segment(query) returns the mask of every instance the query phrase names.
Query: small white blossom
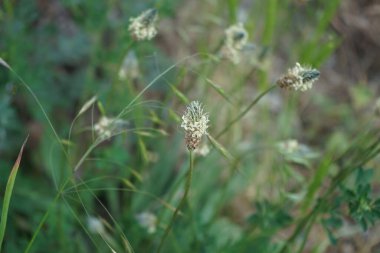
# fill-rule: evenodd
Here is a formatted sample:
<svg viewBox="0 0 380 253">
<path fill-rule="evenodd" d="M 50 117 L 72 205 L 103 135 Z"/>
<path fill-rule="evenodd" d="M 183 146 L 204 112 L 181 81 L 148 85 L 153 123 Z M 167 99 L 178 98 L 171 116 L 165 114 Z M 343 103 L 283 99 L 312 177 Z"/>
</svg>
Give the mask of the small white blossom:
<svg viewBox="0 0 380 253">
<path fill-rule="evenodd" d="M 94 130 L 100 138 L 105 139 L 107 139 L 111 137 L 116 131 L 120 131 L 127 123 L 126 121 L 119 119 L 113 118 L 109 118 L 104 116 L 100 118 L 99 122 L 94 125 Z"/>
<path fill-rule="evenodd" d="M 206 144 L 201 145 L 197 150 L 196 148 L 195 153 L 201 156 L 205 156 L 209 154 L 208 153 L 210 152 L 210 149 L 208 145 Z"/>
<path fill-rule="evenodd" d="M 157 10 L 155 9 L 148 9 L 135 18 L 130 18 L 130 24 L 128 29 L 134 39 L 139 40 L 151 40 L 152 38 L 156 36 L 157 32 L 155 25 L 157 18 Z"/>
<path fill-rule="evenodd" d="M 225 44 L 233 48 L 238 50 L 242 50 L 247 43 L 248 41 L 248 34 L 244 27 L 242 23 L 239 23 L 239 24 L 231 26 L 227 29 L 226 28 L 225 33 L 226 39 Z"/>
<path fill-rule="evenodd" d="M 291 139 L 289 140 L 283 141 L 278 143 L 277 145 L 280 152 L 284 154 L 290 154 L 296 152 L 300 147 L 300 145 L 297 140 Z"/>
<path fill-rule="evenodd" d="M 118 74 L 120 80 L 125 80 L 128 78 L 135 79 L 139 76 L 140 72 L 139 69 L 139 65 L 138 60 L 134 52 L 135 51 L 130 51 L 124 58 Z"/>
<path fill-rule="evenodd" d="M 312 149 L 308 146 L 304 144 L 300 143 L 297 140 L 291 139 L 277 143 L 276 145 L 278 152 L 281 153 L 286 160 L 292 162 L 299 164 L 302 164 L 308 166 L 310 165 L 310 160 L 317 158 L 319 155 L 319 153 Z"/>
<path fill-rule="evenodd" d="M 248 40 L 248 34 L 244 27 L 242 23 L 238 23 L 240 24 L 233 25 L 226 29 L 225 32 L 225 40 L 220 52 L 222 56 L 230 60 L 235 64 L 238 64 L 240 61 L 240 56 L 241 52 L 247 44 Z"/>
<path fill-rule="evenodd" d="M 152 234 L 156 232 L 157 220 L 157 216 L 150 212 L 143 212 L 141 213 L 136 215 L 136 218 L 141 227 L 145 228 L 149 234 Z"/>
<path fill-rule="evenodd" d="M 209 121 L 207 113 L 204 113 L 202 104 L 198 101 L 194 101 L 189 104 L 185 113 L 182 117 L 182 122 L 181 126 L 185 131 L 185 139 L 188 150 L 193 150 L 198 147 L 200 142 L 203 135 L 207 133 L 208 123 Z"/>
<path fill-rule="evenodd" d="M 297 62 L 294 68 L 288 69 L 288 71 L 286 75 L 285 75 L 277 81 L 277 83 L 281 88 L 285 88 L 295 90 L 305 91 L 312 88 L 313 83 L 317 80 L 318 80 L 320 73 L 317 69 L 312 69 L 309 67 L 304 67 L 302 66 L 298 63 Z"/>
<path fill-rule="evenodd" d="M 87 225 L 88 229 L 91 233 L 98 234 L 103 234 L 105 233 L 105 229 L 103 224 L 100 219 L 97 218 L 92 216 L 88 216 L 90 217 L 87 217 Z"/>
</svg>

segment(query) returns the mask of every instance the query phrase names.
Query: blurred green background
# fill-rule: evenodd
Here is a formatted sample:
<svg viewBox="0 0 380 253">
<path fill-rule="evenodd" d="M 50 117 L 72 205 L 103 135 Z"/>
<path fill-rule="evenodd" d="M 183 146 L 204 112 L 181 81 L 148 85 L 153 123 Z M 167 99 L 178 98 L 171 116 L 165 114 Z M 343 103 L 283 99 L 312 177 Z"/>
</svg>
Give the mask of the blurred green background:
<svg viewBox="0 0 380 253">
<path fill-rule="evenodd" d="M 2 252 L 25 252 L 29 244 L 31 252 L 141 252 L 155 252 L 183 191 L 184 176 L 188 166 L 188 155 L 180 126 L 180 118 L 187 103 L 193 100 L 201 100 L 210 115 L 210 135 L 215 136 L 242 110 L 297 62 L 319 69 L 322 74 L 312 89 L 303 93 L 275 89 L 268 94 L 220 139 L 216 148 L 205 138 L 202 144 L 203 150 L 211 149 L 207 155 L 197 152 L 195 160 L 195 170 L 189 200 L 181 215 L 177 218 L 162 252 L 277 252 L 290 236 L 295 226 L 313 207 L 340 168 L 334 161 L 367 129 L 379 129 L 380 102 L 376 102 L 379 96 L 380 66 L 380 4 L 375 0 L 266 0 L 161 0 L 155 1 L 113 0 L 102 1 L 78 0 L 1 0 L 0 5 L 0 56 L 14 71 L 0 65 L 0 203 L 2 203 L 9 174 L 24 139 L 29 135 L 12 195 Z M 319 215 L 294 244 L 300 252 L 380 252 L 380 227 L 375 224 L 364 231 L 347 206 L 338 204 Z M 217 50 L 223 41 L 225 28 L 242 21 L 249 34 L 251 49 L 242 52 L 239 65 L 217 57 Z M 152 41 L 133 41 L 128 31 L 129 19 L 150 8 L 158 9 L 157 35 Z M 364 195 L 357 187 L 362 181 L 371 186 L 370 196 L 374 199 L 379 196 L 379 157 L 375 156 L 349 177 L 340 188 L 358 189 L 355 193 Z M 93 147 L 97 140 L 94 125 L 104 116 L 111 118 L 120 116 L 121 133 Z M 297 150 L 289 153 L 281 148 L 294 144 Z M 43 109 L 54 127 L 56 135 L 44 114 Z M 337 188 L 333 197 L 342 195 Z M 126 76 L 119 76 L 122 68 Z M 40 223 L 45 214 L 48 219 Z"/>
</svg>

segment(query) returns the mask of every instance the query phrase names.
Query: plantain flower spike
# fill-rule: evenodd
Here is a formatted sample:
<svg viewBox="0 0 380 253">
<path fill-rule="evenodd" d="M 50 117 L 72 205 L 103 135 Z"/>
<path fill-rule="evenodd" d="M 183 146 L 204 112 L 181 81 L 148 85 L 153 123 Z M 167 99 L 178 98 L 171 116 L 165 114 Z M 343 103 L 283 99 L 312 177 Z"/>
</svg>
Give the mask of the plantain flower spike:
<svg viewBox="0 0 380 253">
<path fill-rule="evenodd" d="M 221 49 L 221 55 L 226 58 L 233 62 L 234 64 L 238 64 L 240 61 L 240 56 L 241 52 L 247 44 L 248 40 L 248 33 L 245 29 L 242 23 L 240 23 L 231 26 L 225 30 L 225 40 L 223 45 Z"/>
<path fill-rule="evenodd" d="M 157 10 L 155 9 L 148 9 L 140 14 L 138 17 L 130 19 L 130 24 L 128 29 L 131 34 L 131 36 L 135 39 L 139 41 L 144 40 L 150 40 L 156 36 L 157 32 L 155 25 L 158 16 L 157 14 Z"/>
<path fill-rule="evenodd" d="M 200 145 L 201 139 L 203 135 L 207 134 L 207 128 L 209 127 L 208 123 L 209 121 L 208 114 L 204 112 L 203 107 L 201 103 L 197 101 L 193 101 L 188 105 L 186 110 L 182 118 L 182 122 L 181 126 L 185 131 L 185 139 L 186 145 L 189 151 L 193 151 Z"/>
<path fill-rule="evenodd" d="M 287 89 L 305 91 L 312 88 L 313 83 L 319 78 L 320 74 L 320 72 L 316 69 L 311 69 L 310 67 L 306 67 L 302 66 L 298 63 L 296 63 L 295 67 L 289 69 L 287 73 L 277 81 L 277 83 L 281 88 L 285 88 Z"/>
</svg>

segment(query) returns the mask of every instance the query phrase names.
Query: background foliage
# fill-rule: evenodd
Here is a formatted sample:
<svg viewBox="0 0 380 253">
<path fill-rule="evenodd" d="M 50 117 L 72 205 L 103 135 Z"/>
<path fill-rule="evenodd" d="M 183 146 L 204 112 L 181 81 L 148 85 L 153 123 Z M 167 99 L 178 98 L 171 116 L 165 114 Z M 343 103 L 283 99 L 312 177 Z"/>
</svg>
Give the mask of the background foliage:
<svg viewBox="0 0 380 253">
<path fill-rule="evenodd" d="M 273 0 L 263 1 L 226 0 L 93 1 L 85 0 L 3 0 L 0 4 L 0 56 L 15 72 L 0 66 L 0 187 L 2 208 L 9 175 L 25 137 L 29 136 L 13 190 L 2 252 L 103 252 L 154 252 L 183 193 L 184 178 L 188 165 L 188 155 L 179 126 L 181 115 L 188 101 L 201 100 L 210 114 L 210 134 L 219 142 L 215 148 L 204 138 L 211 151 L 205 156 L 196 154 L 194 175 L 189 200 L 176 220 L 162 252 L 380 252 L 379 227 L 376 222 L 380 215 L 379 188 L 379 110 L 376 106 L 380 68 L 379 5 L 376 1 Z M 321 70 L 321 77 L 311 90 L 300 94 L 276 88 L 266 95 L 236 124 L 220 138 L 216 138 L 220 131 L 252 101 L 275 82 L 295 62 L 313 66 Z M 254 49 L 245 51 L 238 65 L 216 57 L 226 27 L 243 21 Z M 129 19 L 149 8 L 155 8 L 159 11 L 158 36 L 151 41 L 134 42 L 128 33 Z M 123 121 L 121 133 L 97 145 L 94 125 L 102 116 L 115 117 L 119 115 Z M 118 77 L 124 58 L 132 51 L 138 63 L 138 76 Z M 283 150 L 285 140 L 299 140 L 294 151 Z M 46 112 L 58 136 L 53 131 L 38 102 Z"/>
</svg>

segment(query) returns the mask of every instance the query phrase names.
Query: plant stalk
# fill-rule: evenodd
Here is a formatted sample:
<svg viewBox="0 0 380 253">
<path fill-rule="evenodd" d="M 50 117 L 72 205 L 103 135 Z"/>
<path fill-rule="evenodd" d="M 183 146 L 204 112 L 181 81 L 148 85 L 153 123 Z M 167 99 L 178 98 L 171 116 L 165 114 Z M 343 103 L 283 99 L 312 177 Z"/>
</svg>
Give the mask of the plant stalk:
<svg viewBox="0 0 380 253">
<path fill-rule="evenodd" d="M 160 253 L 164 244 L 165 241 L 170 231 L 179 212 L 182 207 L 186 202 L 187 198 L 191 185 L 193 169 L 193 152 L 189 150 L 189 169 L 187 174 L 187 178 L 185 186 L 185 191 L 183 196 L 178 206 L 174 212 L 169 224 L 166 229 L 164 234 L 161 240 L 158 248 L 156 252 L 156 253 Z"/>
<path fill-rule="evenodd" d="M 217 133 L 216 139 L 217 139 L 224 134 L 236 123 L 248 113 L 252 107 L 260 101 L 260 99 L 279 85 L 276 84 L 269 87 L 269 88 L 265 90 L 249 104 L 246 108 L 231 121 L 230 121 L 224 129 L 218 134 Z"/>
</svg>

